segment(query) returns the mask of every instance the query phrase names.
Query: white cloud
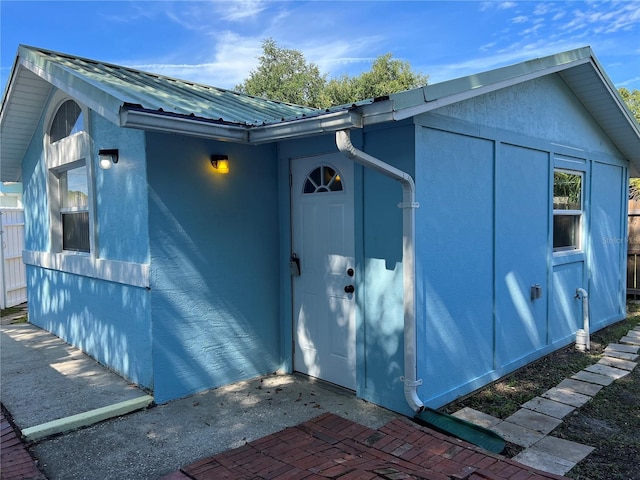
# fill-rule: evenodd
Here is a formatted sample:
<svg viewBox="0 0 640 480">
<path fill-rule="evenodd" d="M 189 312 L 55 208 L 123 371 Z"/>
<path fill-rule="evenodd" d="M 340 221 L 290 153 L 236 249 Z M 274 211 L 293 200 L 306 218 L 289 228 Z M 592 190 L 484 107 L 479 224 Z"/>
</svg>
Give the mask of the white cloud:
<svg viewBox="0 0 640 480">
<path fill-rule="evenodd" d="M 514 17 L 511 21 L 511 22 L 516 24 L 528 22 L 528 17 L 523 15 L 519 15 L 521 16 Z"/>
<path fill-rule="evenodd" d="M 197 63 L 160 63 L 131 65 L 132 68 L 150 71 L 163 75 L 227 89 L 232 89 L 246 78 L 251 70 L 257 66 L 257 58 L 261 52 L 261 38 L 243 38 L 236 34 L 229 32 L 219 32 L 218 37 L 218 42 L 210 46 L 211 55 L 203 54 L 204 61 Z M 206 52 L 208 45 L 201 45 L 202 50 Z"/>
<path fill-rule="evenodd" d="M 261 0 L 238 0 L 228 1 L 215 1 L 214 5 L 222 20 L 231 21 L 240 21 L 256 17 L 268 7 L 265 2 Z"/>
</svg>

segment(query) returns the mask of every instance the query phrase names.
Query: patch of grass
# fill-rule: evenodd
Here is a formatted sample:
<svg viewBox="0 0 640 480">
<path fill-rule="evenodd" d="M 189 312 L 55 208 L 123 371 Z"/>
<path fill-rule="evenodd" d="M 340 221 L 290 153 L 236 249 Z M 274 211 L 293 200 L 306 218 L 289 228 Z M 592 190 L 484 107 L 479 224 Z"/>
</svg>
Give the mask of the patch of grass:
<svg viewBox="0 0 640 480">
<path fill-rule="evenodd" d="M 28 323 L 28 317 L 27 315 L 23 315 L 25 316 L 18 317 L 11 321 L 11 324 L 21 324 Z"/>
<path fill-rule="evenodd" d="M 594 480 L 598 479 L 619 480 L 640 480 L 639 460 L 640 456 L 640 412 L 638 405 L 640 397 L 640 368 L 637 368 L 627 376 L 606 387 L 578 411 L 564 420 L 563 424 L 556 429 L 551 435 L 595 447 L 595 450 L 571 470 L 566 476 L 578 480 Z"/>
<path fill-rule="evenodd" d="M 0 310 L 0 317 L 3 317 L 19 313 L 22 311 L 22 307 L 8 307 L 8 308 Z"/>
<path fill-rule="evenodd" d="M 604 388 L 590 401 L 563 419 L 563 423 L 550 435 L 595 447 L 594 451 L 565 475 L 576 480 L 640 480 L 639 458 L 640 454 L 640 367 L 636 367 L 630 374 Z M 465 398 L 446 406 L 444 410 L 450 413 L 467 406 L 503 419 L 517 411 L 523 403 L 553 387 L 601 358 L 607 345 L 618 342 L 627 332 L 640 324 L 640 304 L 628 304 L 628 318 L 591 335 L 591 350 L 587 353 L 577 352 L 572 344 L 533 363 Z M 512 457 L 511 453 L 507 448 L 506 455 Z"/>
<path fill-rule="evenodd" d="M 620 339 L 631 329 L 640 323 L 640 305 L 630 304 L 629 309 L 629 315 L 627 319 L 604 329 L 591 335 L 591 350 L 587 353 L 577 351 L 572 344 L 530 364 L 478 391 L 470 395 L 445 406 L 442 410 L 448 413 L 452 413 L 464 407 L 470 407 L 498 418 L 503 419 L 516 412 L 522 404 L 556 386 L 563 380 L 570 377 L 576 373 L 592 364 L 597 363 L 602 356 L 607 345 Z"/>
</svg>

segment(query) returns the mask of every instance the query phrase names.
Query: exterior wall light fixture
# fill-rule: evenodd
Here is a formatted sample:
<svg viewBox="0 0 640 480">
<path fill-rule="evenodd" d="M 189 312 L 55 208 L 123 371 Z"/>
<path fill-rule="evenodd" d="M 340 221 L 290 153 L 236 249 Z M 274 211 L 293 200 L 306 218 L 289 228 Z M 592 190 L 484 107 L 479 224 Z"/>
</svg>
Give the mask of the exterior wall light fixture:
<svg viewBox="0 0 640 480">
<path fill-rule="evenodd" d="M 212 154 L 210 159 L 213 169 L 219 173 L 224 174 L 229 173 L 229 161 L 227 155 Z"/>
<path fill-rule="evenodd" d="M 98 151 L 99 155 L 99 165 L 101 169 L 110 169 L 112 165 L 118 163 L 119 153 L 118 149 L 102 149 Z"/>
</svg>

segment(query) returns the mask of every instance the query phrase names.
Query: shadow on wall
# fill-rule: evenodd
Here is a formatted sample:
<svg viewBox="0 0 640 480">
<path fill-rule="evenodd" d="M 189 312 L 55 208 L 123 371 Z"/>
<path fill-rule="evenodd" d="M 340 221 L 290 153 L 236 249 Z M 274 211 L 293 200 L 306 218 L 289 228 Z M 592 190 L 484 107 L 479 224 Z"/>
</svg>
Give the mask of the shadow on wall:
<svg viewBox="0 0 640 480">
<path fill-rule="evenodd" d="M 256 219 L 247 209 L 247 204 L 238 210 L 223 204 L 188 195 L 179 202 L 165 203 L 167 195 L 150 188 L 150 201 L 152 268 L 153 357 L 156 374 L 155 397 L 159 403 L 278 370 L 282 365 L 280 339 L 279 271 L 277 242 L 269 241 L 271 218 Z M 188 206 L 204 204 L 221 207 L 196 211 Z M 262 242 L 268 248 L 259 248 Z"/>
<path fill-rule="evenodd" d="M 117 284 L 35 267 L 27 266 L 27 275 L 30 295 L 29 302 L 29 318 L 32 323 L 53 333 L 119 373 L 126 378 L 145 388 L 152 388 L 150 324 L 147 305 L 149 293 L 146 289 Z"/>
</svg>

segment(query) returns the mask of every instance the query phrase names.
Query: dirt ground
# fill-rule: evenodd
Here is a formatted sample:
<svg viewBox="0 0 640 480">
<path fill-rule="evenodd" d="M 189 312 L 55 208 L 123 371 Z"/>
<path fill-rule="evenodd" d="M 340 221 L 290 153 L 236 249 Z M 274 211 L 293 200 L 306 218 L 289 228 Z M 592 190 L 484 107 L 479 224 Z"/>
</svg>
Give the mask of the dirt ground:
<svg viewBox="0 0 640 480">
<path fill-rule="evenodd" d="M 562 424 L 550 435 L 595 447 L 594 451 L 570 471 L 566 476 L 578 480 L 640 480 L 640 366 L 631 373 L 601 390 L 592 400 L 564 419 Z M 627 319 L 593 334 L 591 338 L 591 352 L 580 353 L 571 345 L 529 365 L 472 395 L 448 405 L 444 410 L 450 413 L 467 406 L 502 419 L 506 418 L 520 408 L 521 404 L 542 393 L 601 358 L 608 343 L 615 343 L 631 329 L 640 324 L 640 304 L 629 304 Z M 507 456 L 513 456 L 519 452 L 518 446 L 508 445 Z"/>
</svg>

